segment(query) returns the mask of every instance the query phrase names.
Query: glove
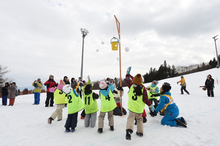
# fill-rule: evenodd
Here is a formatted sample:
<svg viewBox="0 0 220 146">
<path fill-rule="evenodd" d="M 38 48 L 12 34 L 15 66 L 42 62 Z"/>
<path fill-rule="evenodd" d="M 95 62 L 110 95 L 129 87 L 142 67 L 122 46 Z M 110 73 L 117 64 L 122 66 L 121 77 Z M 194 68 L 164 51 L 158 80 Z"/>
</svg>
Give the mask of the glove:
<svg viewBox="0 0 220 146">
<path fill-rule="evenodd" d="M 156 111 L 155 110 L 154 106 L 153 105 L 152 103 L 149 107 L 152 112 Z"/>
<path fill-rule="evenodd" d="M 128 74 L 130 74 L 131 69 L 131 65 L 129 68 L 128 66 L 127 73 Z"/>
<path fill-rule="evenodd" d="M 150 114 L 152 117 L 157 116 L 157 112 L 155 110 L 154 112 L 150 112 Z"/>
</svg>

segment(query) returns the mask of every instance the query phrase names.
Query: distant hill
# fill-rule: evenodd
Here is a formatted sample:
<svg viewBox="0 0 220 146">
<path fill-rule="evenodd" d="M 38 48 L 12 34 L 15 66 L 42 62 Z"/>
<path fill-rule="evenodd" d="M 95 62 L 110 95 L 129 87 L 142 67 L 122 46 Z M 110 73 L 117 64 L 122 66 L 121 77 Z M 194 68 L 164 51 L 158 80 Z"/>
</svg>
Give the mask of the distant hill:
<svg viewBox="0 0 220 146">
<path fill-rule="evenodd" d="M 178 66 L 176 67 L 176 71 L 180 74 L 186 72 L 196 69 L 199 67 L 201 68 L 204 64 L 207 65 L 210 63 L 203 63 L 205 64 L 201 63 L 203 64 L 197 64 L 186 66 Z"/>
</svg>

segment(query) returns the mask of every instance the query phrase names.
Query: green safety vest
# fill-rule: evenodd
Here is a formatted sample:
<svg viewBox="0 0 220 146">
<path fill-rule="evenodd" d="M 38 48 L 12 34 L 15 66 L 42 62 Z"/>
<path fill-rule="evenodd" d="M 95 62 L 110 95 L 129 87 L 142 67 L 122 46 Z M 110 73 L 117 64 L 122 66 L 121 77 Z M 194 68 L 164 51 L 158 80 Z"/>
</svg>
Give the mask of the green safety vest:
<svg viewBox="0 0 220 146">
<path fill-rule="evenodd" d="M 65 99 L 66 94 L 61 90 L 57 89 L 56 89 L 54 93 L 54 100 L 56 105 L 59 104 L 66 104 L 67 102 Z"/>
<path fill-rule="evenodd" d="M 158 100 L 158 97 L 151 97 L 152 93 L 156 93 L 154 92 L 151 93 L 150 91 L 146 91 L 148 92 L 148 99 L 154 99 Z M 150 86 L 150 90 L 156 90 L 157 86 L 153 87 L 150 85 L 149 88 Z"/>
<path fill-rule="evenodd" d="M 85 109 L 85 113 L 87 114 L 91 114 L 97 112 L 99 110 L 98 105 L 96 99 L 93 99 L 93 91 L 91 94 L 87 95 L 85 95 L 84 93 L 83 98 Z"/>
<path fill-rule="evenodd" d="M 65 99 L 67 102 L 68 110 L 68 114 L 72 114 L 77 112 L 83 109 L 84 107 L 84 105 L 79 95 L 78 97 L 74 94 L 73 90 L 68 94 L 66 95 Z"/>
<path fill-rule="evenodd" d="M 145 107 L 145 103 L 143 101 L 143 95 L 139 96 L 135 95 L 137 94 L 135 93 L 134 92 L 133 84 L 130 88 L 129 92 L 128 93 L 129 100 L 128 101 L 128 109 L 133 112 L 136 113 L 143 113 Z M 142 89 L 142 94 L 144 90 L 144 86 Z"/>
<path fill-rule="evenodd" d="M 100 91 L 101 105 L 101 110 L 100 111 L 104 113 L 107 112 L 114 110 L 117 106 L 115 102 L 113 93 L 109 90 L 109 95 L 108 96 L 104 96 Z"/>
</svg>

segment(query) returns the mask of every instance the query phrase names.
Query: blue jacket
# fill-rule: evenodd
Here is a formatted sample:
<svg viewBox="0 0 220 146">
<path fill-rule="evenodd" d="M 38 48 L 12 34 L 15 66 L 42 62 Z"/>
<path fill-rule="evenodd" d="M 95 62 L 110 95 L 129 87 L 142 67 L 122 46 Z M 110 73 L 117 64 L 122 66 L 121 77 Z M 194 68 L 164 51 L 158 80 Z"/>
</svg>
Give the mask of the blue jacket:
<svg viewBox="0 0 220 146">
<path fill-rule="evenodd" d="M 109 91 L 110 89 L 112 93 L 114 89 L 114 86 L 111 84 L 109 84 L 109 88 L 108 86 L 107 90 L 100 90 L 100 91 L 104 96 L 108 96 L 109 95 Z M 102 96 L 100 94 L 99 92 L 99 96 Z"/>
<path fill-rule="evenodd" d="M 170 100 L 169 99 L 167 96 L 163 96 L 163 94 L 160 96 L 160 101 L 158 105 L 155 110 L 157 112 L 158 112 L 163 109 L 164 106 L 169 103 Z M 174 103 L 169 105 L 168 105 L 166 109 L 164 110 L 170 112 L 174 112 L 179 111 L 178 106 Z M 166 95 L 172 96 L 171 95 L 171 93 L 169 91 L 167 92 L 163 93 Z"/>
</svg>

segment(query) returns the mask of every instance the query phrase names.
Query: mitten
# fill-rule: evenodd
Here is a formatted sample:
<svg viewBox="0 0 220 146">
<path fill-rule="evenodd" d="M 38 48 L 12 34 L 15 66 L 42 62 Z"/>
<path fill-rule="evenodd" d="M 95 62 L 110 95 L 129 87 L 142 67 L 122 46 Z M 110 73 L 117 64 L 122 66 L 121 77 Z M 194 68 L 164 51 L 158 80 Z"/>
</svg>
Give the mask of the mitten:
<svg viewBox="0 0 220 146">
<path fill-rule="evenodd" d="M 157 112 L 155 110 L 154 112 L 150 112 L 150 114 L 152 117 L 157 116 Z"/>
<path fill-rule="evenodd" d="M 128 74 L 130 74 L 131 69 L 131 65 L 129 68 L 128 66 L 127 73 Z"/>
</svg>

